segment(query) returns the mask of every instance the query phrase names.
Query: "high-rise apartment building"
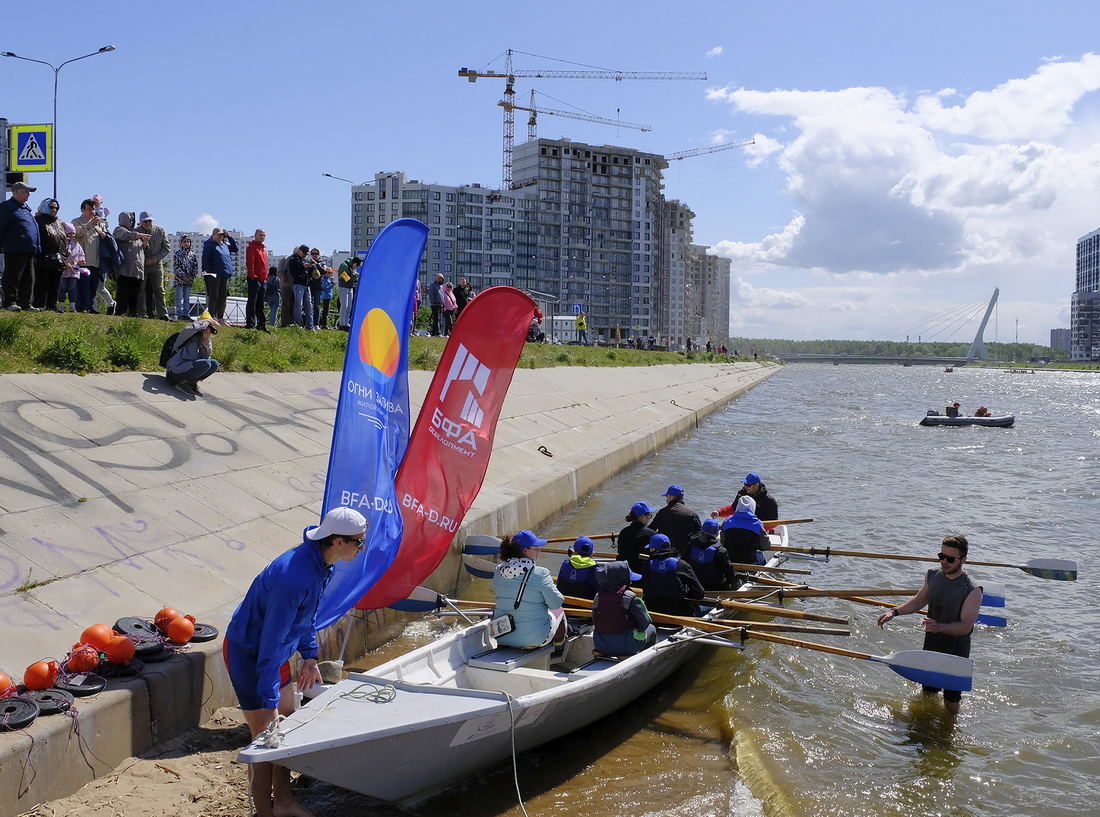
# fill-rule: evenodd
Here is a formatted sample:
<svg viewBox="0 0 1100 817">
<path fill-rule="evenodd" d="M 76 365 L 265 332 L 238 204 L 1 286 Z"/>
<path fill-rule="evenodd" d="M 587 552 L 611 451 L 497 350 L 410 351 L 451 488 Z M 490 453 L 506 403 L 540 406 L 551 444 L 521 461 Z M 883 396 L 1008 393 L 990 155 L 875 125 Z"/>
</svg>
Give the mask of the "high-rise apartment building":
<svg viewBox="0 0 1100 817">
<path fill-rule="evenodd" d="M 1071 301 L 1070 342 L 1071 361 L 1091 361 L 1100 360 L 1100 228 L 1080 238 L 1077 244 L 1075 289 Z"/>
<path fill-rule="evenodd" d="M 377 173 L 373 182 L 352 187 L 352 252 L 364 252 L 386 224 L 403 217 L 417 218 L 430 228 L 418 275 L 423 286 L 439 272 L 448 280 L 466 279 L 477 291 L 496 285 L 512 285 L 531 294 L 549 316 L 585 311 L 590 338 L 612 343 L 632 335 L 666 338 L 671 349 L 682 348 L 686 337 L 688 266 L 691 253 L 691 220 L 695 215 L 685 204 L 664 201 L 662 174 L 668 163 L 661 156 L 621 147 L 588 145 L 565 139 L 538 139 L 515 147 L 512 190 L 502 191 L 475 185 L 452 186 L 410 180 L 403 171 Z M 694 283 L 696 297 L 715 311 L 699 332 L 725 339 L 728 329 L 729 263 L 702 253 Z M 719 286 L 720 269 L 727 271 L 723 289 L 702 294 L 707 287 Z M 718 300 L 725 301 L 724 319 L 716 318 Z"/>
<path fill-rule="evenodd" d="M 538 139 L 516 146 L 513 156 L 513 195 L 531 203 L 524 224 L 536 239 L 535 266 L 530 272 L 534 288 L 555 295 L 566 312 L 578 305 L 586 312 L 590 336 L 613 340 L 635 335 L 663 334 L 663 329 L 654 319 L 654 291 L 661 273 L 660 241 L 663 206 L 663 172 L 668 163 L 662 156 L 624 147 L 590 145 L 566 139 Z"/>
<path fill-rule="evenodd" d="M 687 290 L 693 233 L 692 222 L 695 214 L 687 205 L 677 200 L 663 202 L 662 237 L 662 249 L 663 273 L 656 292 L 656 310 L 660 318 L 658 324 L 661 331 L 667 334 L 677 346 L 684 344 L 691 335 L 688 329 L 690 307 L 687 302 Z"/>
<path fill-rule="evenodd" d="M 730 280 L 731 260 L 707 253 L 709 247 L 691 244 L 689 250 L 685 295 L 684 325 L 686 337 L 691 338 L 694 343 L 704 346 L 707 342 L 722 343 L 729 335 Z"/>
<path fill-rule="evenodd" d="M 1050 345 L 1051 349 L 1069 351 L 1071 348 L 1071 334 L 1069 329 L 1063 328 L 1050 329 Z"/>
</svg>

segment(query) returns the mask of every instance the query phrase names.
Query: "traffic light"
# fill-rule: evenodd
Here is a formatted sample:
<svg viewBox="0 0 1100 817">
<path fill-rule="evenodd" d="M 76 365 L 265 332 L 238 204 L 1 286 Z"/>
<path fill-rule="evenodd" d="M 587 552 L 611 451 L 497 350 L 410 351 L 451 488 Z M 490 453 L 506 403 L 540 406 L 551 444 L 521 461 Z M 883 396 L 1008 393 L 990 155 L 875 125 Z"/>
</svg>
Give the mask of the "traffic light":
<svg viewBox="0 0 1100 817">
<path fill-rule="evenodd" d="M 5 186 L 9 191 L 16 182 L 27 182 L 27 173 L 23 172 L 6 172 L 5 177 Z"/>
</svg>

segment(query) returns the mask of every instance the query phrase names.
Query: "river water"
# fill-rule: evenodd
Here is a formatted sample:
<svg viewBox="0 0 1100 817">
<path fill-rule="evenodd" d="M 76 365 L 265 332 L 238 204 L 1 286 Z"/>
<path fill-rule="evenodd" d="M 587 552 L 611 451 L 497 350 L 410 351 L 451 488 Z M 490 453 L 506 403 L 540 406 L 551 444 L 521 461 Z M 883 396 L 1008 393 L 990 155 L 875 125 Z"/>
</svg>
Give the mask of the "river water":
<svg viewBox="0 0 1100 817">
<path fill-rule="evenodd" d="M 793 364 L 707 420 L 697 430 L 613 480 L 575 511 L 538 531 L 543 537 L 617 532 L 630 505 L 641 498 L 657 506 L 670 482 L 684 485 L 687 504 L 702 515 L 729 502 L 746 472 L 758 471 L 780 504 L 780 517 L 814 517 L 814 523 L 791 526 L 791 544 L 932 556 L 946 533 L 963 532 L 971 543 L 970 559 L 1018 564 L 1039 557 L 1076 559 L 1081 573 L 1076 583 L 1043 580 L 1012 568 L 969 568 L 973 577 L 1006 585 L 1008 627 L 979 626 L 974 634 L 975 683 L 956 719 L 883 664 L 751 641 L 744 650 L 705 648 L 659 690 L 607 720 L 521 757 L 517 770 L 528 815 L 643 815 L 804 817 L 1025 815 L 1040 817 L 1100 814 L 1100 658 L 1096 568 L 1100 553 L 1100 377 L 1084 372 L 1013 374 L 997 370 Z M 400 815 L 521 815 L 510 768 L 488 774 L 407 812 L 330 794 L 313 802 L 321 813 Z M 881 632 L 874 624 L 879 609 L 833 598 L 792 602 L 803 609 L 850 617 L 852 637 L 829 642 L 875 655 L 921 647 L 920 616 L 901 617 Z M 926 564 L 853 557 L 833 557 L 828 564 L 813 564 L 809 582 L 824 587 L 919 587 Z M 918 427 L 919 416 L 957 399 L 970 412 L 980 403 L 1018 417 L 1014 429 Z M 418 625 L 399 650 L 426 636 L 426 625 Z M 554 570 L 562 557 L 546 554 L 542 562 Z"/>
</svg>

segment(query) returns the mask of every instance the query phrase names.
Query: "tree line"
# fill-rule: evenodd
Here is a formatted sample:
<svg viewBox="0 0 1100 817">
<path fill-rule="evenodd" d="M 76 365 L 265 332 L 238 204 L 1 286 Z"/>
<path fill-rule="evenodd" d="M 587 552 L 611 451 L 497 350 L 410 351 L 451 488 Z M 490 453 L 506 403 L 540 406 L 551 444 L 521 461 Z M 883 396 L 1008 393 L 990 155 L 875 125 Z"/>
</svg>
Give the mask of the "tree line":
<svg viewBox="0 0 1100 817">
<path fill-rule="evenodd" d="M 738 350 L 743 354 L 754 345 L 758 354 L 776 356 L 795 353 L 864 356 L 899 357 L 965 357 L 970 347 L 970 342 L 898 342 L 875 340 L 818 340 L 800 341 L 784 339 L 760 339 L 733 337 L 728 342 L 729 348 Z M 991 360 L 1024 362 L 1039 358 L 1059 360 L 1068 360 L 1070 355 L 1067 351 L 1030 343 L 1007 343 L 987 342 L 986 346 Z"/>
</svg>

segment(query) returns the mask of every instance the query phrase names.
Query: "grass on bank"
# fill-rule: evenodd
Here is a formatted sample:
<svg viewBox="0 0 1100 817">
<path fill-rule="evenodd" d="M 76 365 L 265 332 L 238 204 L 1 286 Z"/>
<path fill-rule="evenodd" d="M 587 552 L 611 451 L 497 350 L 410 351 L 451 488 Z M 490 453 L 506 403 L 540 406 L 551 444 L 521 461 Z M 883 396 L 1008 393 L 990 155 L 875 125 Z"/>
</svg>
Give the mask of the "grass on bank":
<svg viewBox="0 0 1100 817">
<path fill-rule="evenodd" d="M 4 313 L 0 313 L 0 374 L 57 372 L 76 373 L 134 371 L 161 371 L 159 356 L 163 341 L 185 324 L 154 320 L 71 313 Z M 270 334 L 234 327 L 223 327 L 214 338 L 214 357 L 220 361 L 223 371 L 257 373 L 300 371 L 338 371 L 342 369 L 348 335 L 341 331 L 306 332 L 297 327 L 271 330 Z M 720 355 L 638 351 L 633 349 L 563 345 L 526 344 L 518 364 L 518 368 L 540 368 L 560 366 L 643 366 L 674 363 L 721 362 L 729 359 Z M 408 362 L 413 370 L 435 370 L 442 354 L 446 338 L 412 337 Z"/>
</svg>

